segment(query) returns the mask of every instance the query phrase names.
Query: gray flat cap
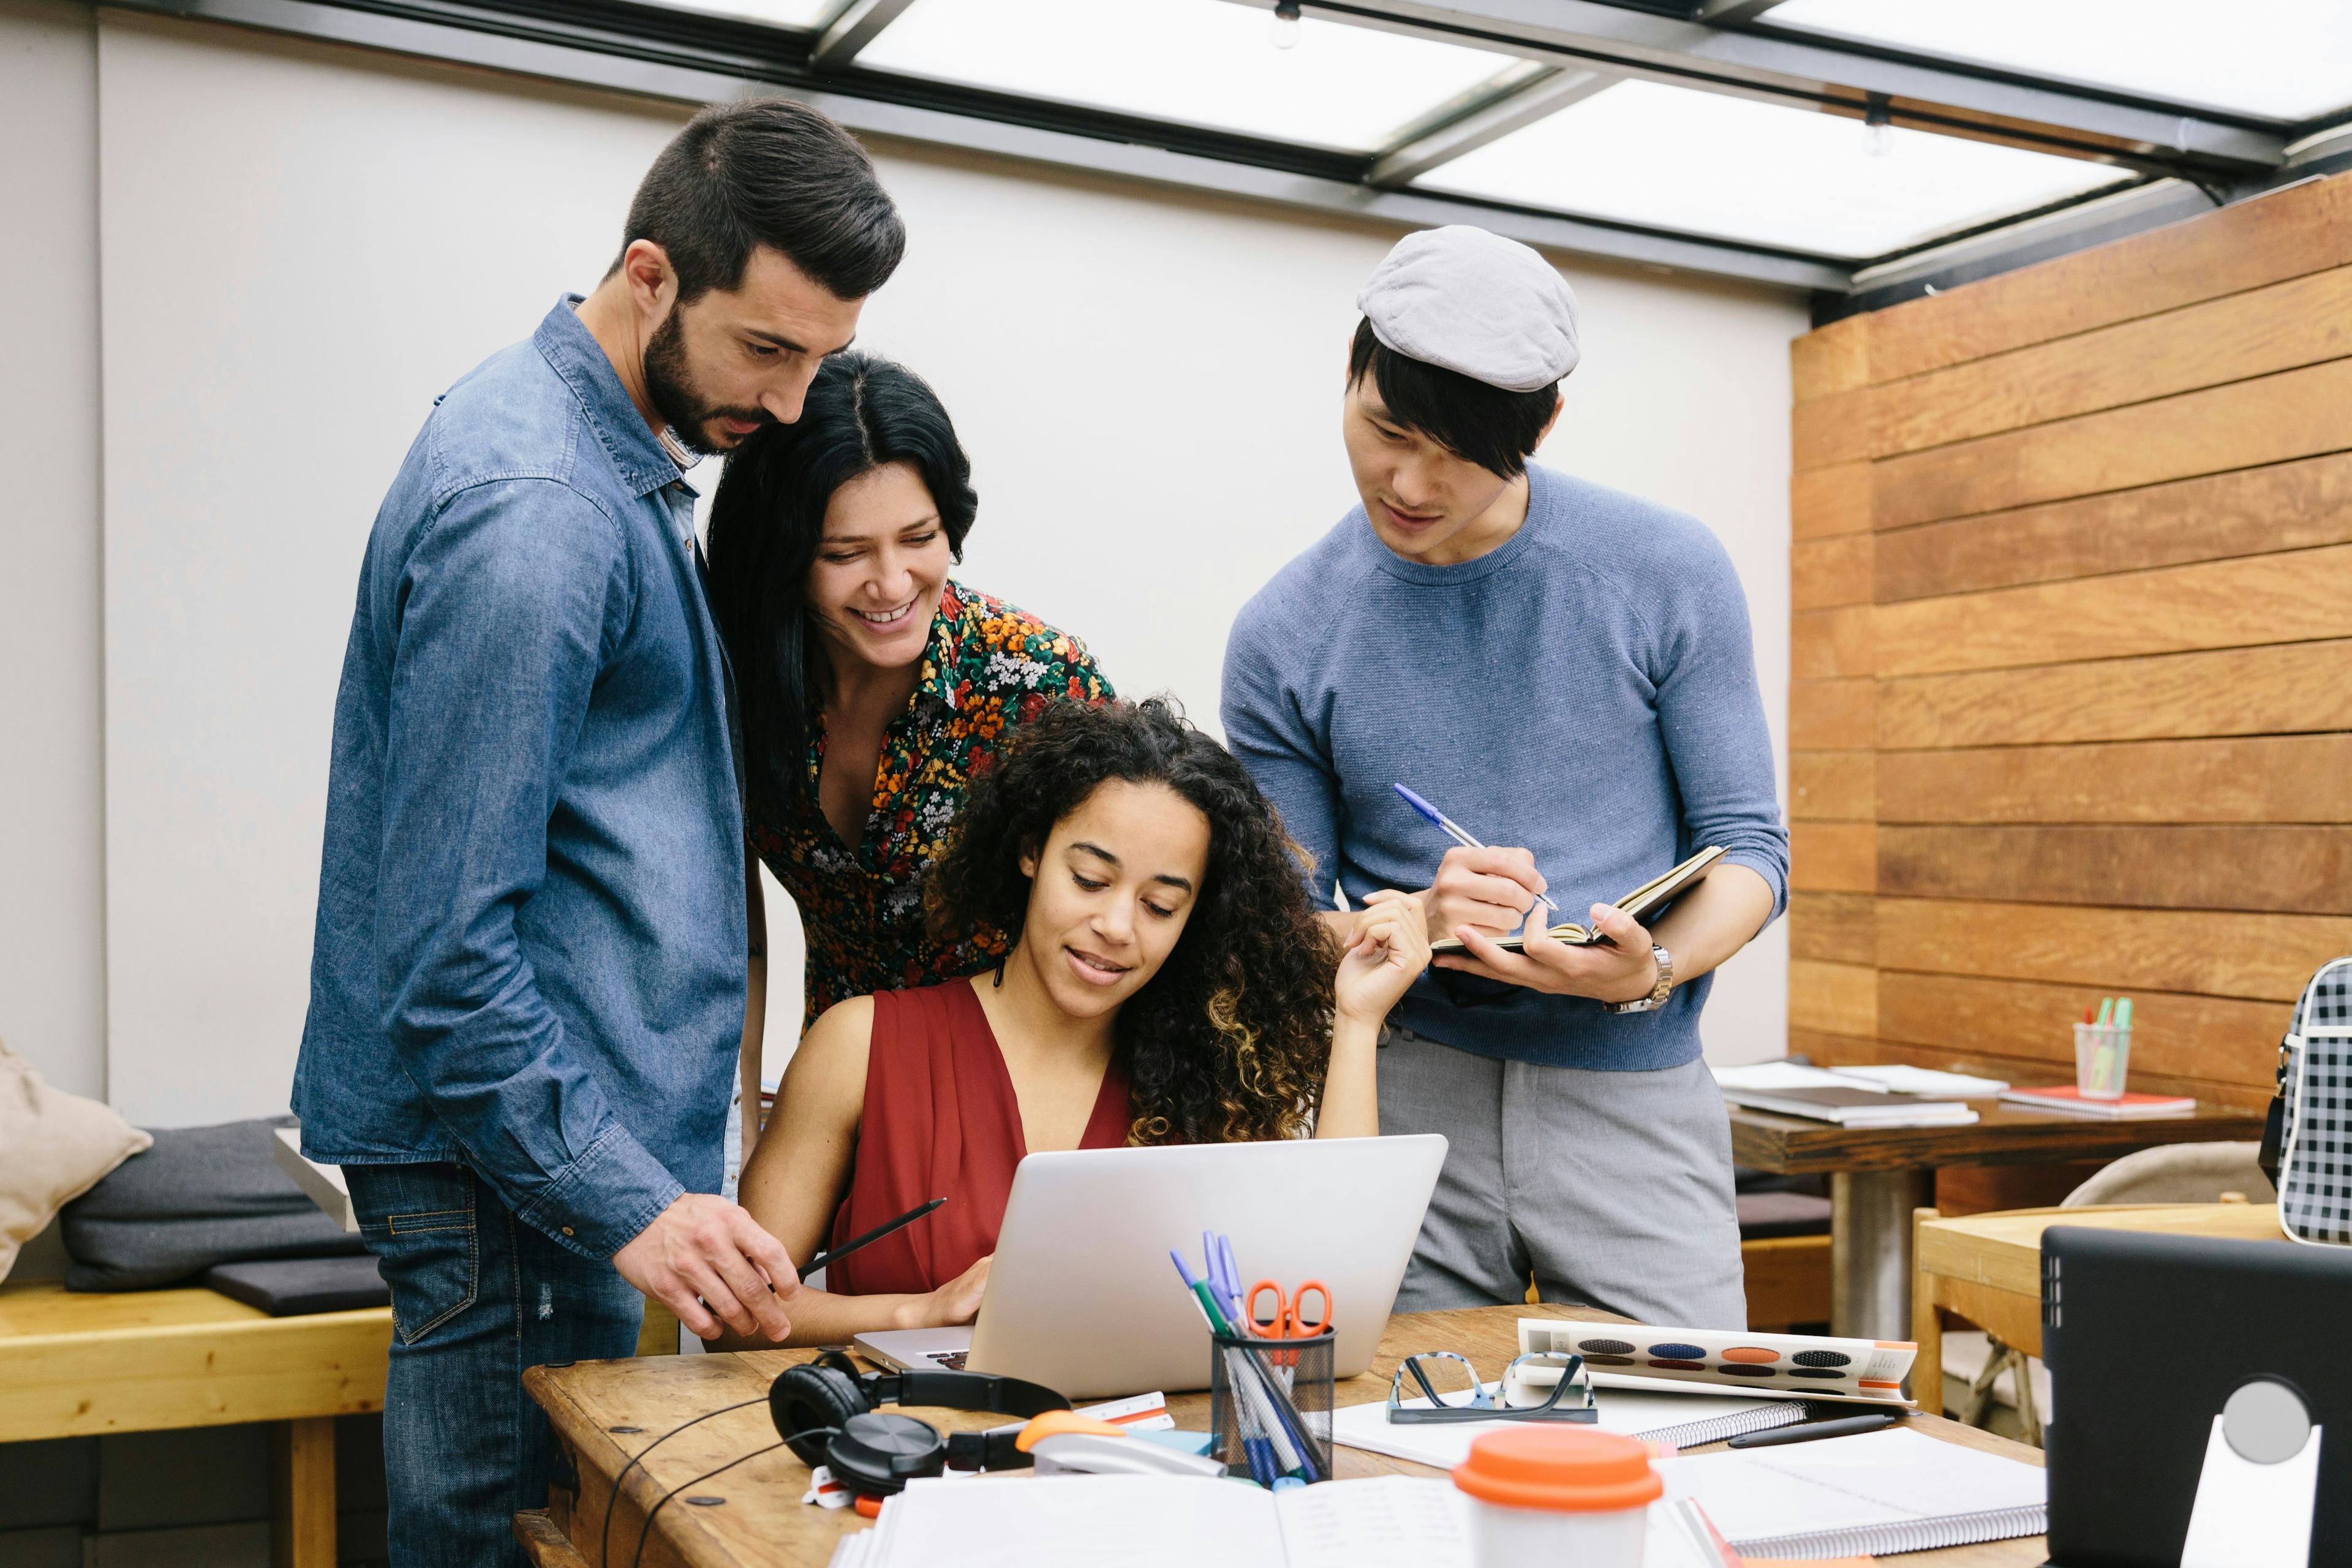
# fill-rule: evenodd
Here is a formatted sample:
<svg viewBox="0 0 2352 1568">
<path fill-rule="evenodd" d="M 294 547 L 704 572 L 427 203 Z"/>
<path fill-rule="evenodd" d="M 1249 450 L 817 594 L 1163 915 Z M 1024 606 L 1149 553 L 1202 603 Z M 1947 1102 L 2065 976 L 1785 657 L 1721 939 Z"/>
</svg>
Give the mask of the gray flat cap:
<svg viewBox="0 0 2352 1568">
<path fill-rule="evenodd" d="M 1448 226 L 1414 233 L 1399 241 L 1369 279 L 1357 301 L 1379 341 L 1396 353 L 1514 392 L 1531 392 L 1555 384 L 1575 369 L 1580 358 L 1577 309 L 1572 290 L 1556 270 L 1530 247 L 1473 226 Z"/>
</svg>

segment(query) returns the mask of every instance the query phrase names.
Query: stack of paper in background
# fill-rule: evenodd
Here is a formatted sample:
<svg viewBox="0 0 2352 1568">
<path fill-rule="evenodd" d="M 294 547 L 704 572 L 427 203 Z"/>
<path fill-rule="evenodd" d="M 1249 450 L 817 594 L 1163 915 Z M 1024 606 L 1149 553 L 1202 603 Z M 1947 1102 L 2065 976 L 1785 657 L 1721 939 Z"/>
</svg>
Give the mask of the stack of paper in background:
<svg viewBox="0 0 2352 1568">
<path fill-rule="evenodd" d="M 1782 1060 L 1716 1069 L 1715 1078 L 1727 1100 L 1753 1109 L 1857 1127 L 1966 1125 L 1980 1119 L 1964 1099 L 1997 1096 L 2008 1086 L 2001 1081 L 1900 1065 L 1822 1068 Z"/>
</svg>

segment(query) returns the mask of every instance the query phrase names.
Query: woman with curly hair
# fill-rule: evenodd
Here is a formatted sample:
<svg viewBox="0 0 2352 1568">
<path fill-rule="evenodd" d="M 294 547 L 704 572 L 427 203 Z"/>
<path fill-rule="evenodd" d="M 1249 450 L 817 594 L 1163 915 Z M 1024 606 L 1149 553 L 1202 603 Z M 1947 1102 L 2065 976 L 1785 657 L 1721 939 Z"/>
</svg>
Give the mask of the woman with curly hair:
<svg viewBox="0 0 2352 1568">
<path fill-rule="evenodd" d="M 742 1176 L 741 1202 L 798 1258 L 941 1194 L 946 1206 L 831 1269 L 827 1290 L 798 1289 L 789 1303 L 795 1343 L 840 1342 L 863 1331 L 965 1323 L 976 1313 L 1016 1164 L 1029 1151 L 1378 1134 L 1375 1054 L 1381 1021 L 1429 960 L 1419 901 L 1400 892 L 1372 893 L 1360 933 L 1344 952 L 1307 906 L 1298 852 L 1245 770 L 1158 700 L 1096 707 L 1059 703 L 1031 722 L 970 796 L 929 885 L 929 918 L 946 931 L 986 923 L 1011 934 L 1011 950 L 992 974 L 844 1001 L 816 1021 L 788 1068 L 775 1117 Z"/>
</svg>

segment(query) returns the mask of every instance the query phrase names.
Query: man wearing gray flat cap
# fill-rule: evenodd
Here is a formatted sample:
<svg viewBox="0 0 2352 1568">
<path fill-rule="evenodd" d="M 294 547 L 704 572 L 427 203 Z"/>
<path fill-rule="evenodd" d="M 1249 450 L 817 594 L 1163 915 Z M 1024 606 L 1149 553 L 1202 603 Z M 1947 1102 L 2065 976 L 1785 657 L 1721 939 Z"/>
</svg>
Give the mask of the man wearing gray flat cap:
<svg viewBox="0 0 2352 1568">
<path fill-rule="evenodd" d="M 1701 1056 L 1698 1025 L 1711 972 L 1748 942 L 1786 904 L 1787 850 L 1743 590 L 1718 540 L 1692 517 L 1528 461 L 1559 416 L 1559 384 L 1579 363 L 1577 303 L 1565 279 L 1533 249 L 1474 227 L 1450 226 L 1408 236 L 1364 286 L 1345 385 L 1342 435 L 1361 503 L 1248 602 L 1228 638 L 1221 710 L 1227 738 L 1313 859 L 1312 890 L 1344 939 L 1351 900 L 1379 888 L 1420 889 L 1433 935 L 1461 939 L 1392 1013 L 1379 1078 L 1382 1132 L 1444 1132 L 1451 1149 L 1396 1308 L 1421 1310 L 1541 1298 L 1593 1304 L 1658 1326 L 1746 1327 L 1727 1111 Z M 1725 851 L 1709 874 L 1647 929 L 1609 903 L 1710 845 Z M 1452 847 L 1399 785 L 1489 847 Z M 1547 934 L 1551 921 L 1590 923 L 1608 943 L 1573 947 Z M 1523 952 L 1496 945 L 1523 926 Z"/>
</svg>

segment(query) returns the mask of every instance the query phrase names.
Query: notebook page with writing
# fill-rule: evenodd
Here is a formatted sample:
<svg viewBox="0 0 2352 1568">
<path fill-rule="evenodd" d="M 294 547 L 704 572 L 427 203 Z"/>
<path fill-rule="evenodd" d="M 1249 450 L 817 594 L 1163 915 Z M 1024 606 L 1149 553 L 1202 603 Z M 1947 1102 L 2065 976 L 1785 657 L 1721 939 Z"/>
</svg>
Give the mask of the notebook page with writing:
<svg viewBox="0 0 2352 1568">
<path fill-rule="evenodd" d="M 1389 1476 L 1316 1485 L 1280 1492 L 1274 1499 L 1287 1568 L 1471 1568 L 1464 1496 L 1446 1479 Z"/>
<path fill-rule="evenodd" d="M 864 1568 L 921 1568 L 951 1563 L 957 1568 L 1096 1568 L 1110 1561 L 1129 1568 L 1284 1568 L 1282 1535 L 1274 1515 L 1272 1494 L 1252 1487 L 1193 1478 L 1101 1476 L 1060 1479 L 918 1479 L 887 1503 L 862 1560 Z"/>
<path fill-rule="evenodd" d="M 1898 1428 L 1879 1433 L 1660 1461 L 1670 1494 L 1695 1497 L 1738 1552 L 1746 1556 L 1803 1558 L 1894 1553 L 2040 1534 L 2046 1528 L 2046 1477 L 2039 1468 Z"/>
</svg>

